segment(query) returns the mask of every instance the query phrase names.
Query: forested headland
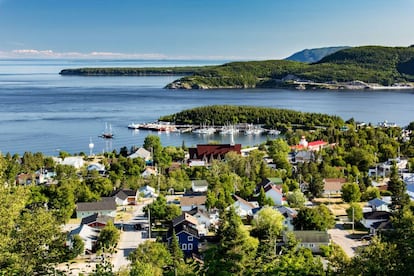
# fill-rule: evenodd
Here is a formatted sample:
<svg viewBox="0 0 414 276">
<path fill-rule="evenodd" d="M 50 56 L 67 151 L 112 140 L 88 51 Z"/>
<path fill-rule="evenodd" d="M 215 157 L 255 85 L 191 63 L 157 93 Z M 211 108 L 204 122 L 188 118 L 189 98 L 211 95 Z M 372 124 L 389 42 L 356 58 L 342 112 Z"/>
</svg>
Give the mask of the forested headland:
<svg viewBox="0 0 414 276">
<path fill-rule="evenodd" d="M 377 85 L 388 87 L 395 86 L 413 88 L 410 82 L 414 82 L 414 47 L 397 47 L 363 46 L 344 49 L 329 55 L 314 63 L 307 63 L 285 60 L 248 61 L 232 62 L 216 66 L 186 67 L 144 68 L 92 68 L 64 69 L 59 74 L 66 75 L 101 76 L 151 76 L 174 75 L 183 77 L 167 85 L 167 89 L 212 89 L 223 88 L 227 89 L 236 88 L 284 88 L 307 89 L 375 89 Z"/>
</svg>

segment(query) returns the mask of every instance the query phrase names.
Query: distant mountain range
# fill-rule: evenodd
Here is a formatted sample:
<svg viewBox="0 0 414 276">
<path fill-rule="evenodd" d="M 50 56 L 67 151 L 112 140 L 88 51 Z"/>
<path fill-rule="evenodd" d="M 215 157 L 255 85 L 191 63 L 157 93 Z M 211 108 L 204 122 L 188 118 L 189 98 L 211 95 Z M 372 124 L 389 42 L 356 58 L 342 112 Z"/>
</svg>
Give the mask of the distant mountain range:
<svg viewBox="0 0 414 276">
<path fill-rule="evenodd" d="M 348 46 L 338 46 L 334 47 L 328 47 L 309 49 L 305 49 L 301 51 L 297 52 L 290 56 L 284 59 L 286 60 L 297 61 L 307 63 L 314 63 L 319 61 L 326 56 L 327 56 L 341 50 L 346 49 L 351 47 Z"/>
</svg>

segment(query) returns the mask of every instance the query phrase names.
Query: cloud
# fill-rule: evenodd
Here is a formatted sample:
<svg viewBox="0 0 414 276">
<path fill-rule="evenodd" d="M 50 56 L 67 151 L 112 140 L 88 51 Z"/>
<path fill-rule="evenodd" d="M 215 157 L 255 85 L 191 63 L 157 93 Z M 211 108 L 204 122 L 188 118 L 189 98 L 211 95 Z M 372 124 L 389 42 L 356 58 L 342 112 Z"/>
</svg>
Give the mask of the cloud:
<svg viewBox="0 0 414 276">
<path fill-rule="evenodd" d="M 116 52 L 94 51 L 88 53 L 76 52 L 56 52 L 49 49 L 45 50 L 31 49 L 16 49 L 9 51 L 0 51 L 0 58 L 46 58 L 77 59 L 132 59 L 155 60 L 229 60 L 248 60 L 269 59 L 269 57 L 251 57 L 253 58 L 237 56 L 222 56 L 220 55 L 212 56 L 190 55 L 192 56 L 180 55 L 170 56 L 159 53 L 124 53 Z"/>
</svg>

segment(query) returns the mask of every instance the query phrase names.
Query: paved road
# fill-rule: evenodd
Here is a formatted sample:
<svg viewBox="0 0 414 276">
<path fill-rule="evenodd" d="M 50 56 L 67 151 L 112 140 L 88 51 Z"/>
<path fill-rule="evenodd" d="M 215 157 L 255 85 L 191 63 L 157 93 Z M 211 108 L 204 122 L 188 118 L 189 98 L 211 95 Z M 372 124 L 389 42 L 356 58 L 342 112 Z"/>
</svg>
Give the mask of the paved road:
<svg viewBox="0 0 414 276">
<path fill-rule="evenodd" d="M 328 232 L 331 236 L 331 238 L 335 244 L 339 245 L 349 257 L 353 257 L 355 255 L 355 251 L 357 247 L 364 245 L 364 243 L 350 238 L 350 233 L 347 231 L 342 229 L 342 225 L 337 224 L 334 229 L 329 229 Z"/>
<path fill-rule="evenodd" d="M 122 267 L 126 267 L 129 263 L 127 257 L 131 252 L 137 248 L 139 244 L 143 243 L 147 237 L 147 232 L 144 230 L 137 230 L 134 226 L 138 223 L 144 223 L 148 222 L 147 217 L 145 217 L 143 211 L 143 207 L 152 201 L 148 201 L 143 204 L 141 204 L 134 206 L 134 213 L 129 222 L 122 222 L 122 229 L 117 249 L 117 253 L 112 256 L 112 263 L 114 267 L 114 271 L 118 271 Z"/>
</svg>

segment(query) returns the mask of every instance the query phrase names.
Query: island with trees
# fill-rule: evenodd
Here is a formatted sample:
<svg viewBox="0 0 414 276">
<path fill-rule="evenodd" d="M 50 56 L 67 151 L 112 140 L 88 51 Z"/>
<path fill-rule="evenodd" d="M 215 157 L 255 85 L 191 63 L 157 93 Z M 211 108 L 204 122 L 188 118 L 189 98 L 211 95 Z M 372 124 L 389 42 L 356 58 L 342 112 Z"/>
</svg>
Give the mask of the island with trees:
<svg viewBox="0 0 414 276">
<path fill-rule="evenodd" d="M 148 135 L 143 144 L 91 156 L 81 153 L 60 152 L 58 158 L 29 152 L 22 155 L 7 153 L 0 155 L 0 221 L 0 273 L 7 275 L 68 275 L 74 265 L 83 265 L 83 273 L 91 275 L 397 275 L 412 275 L 414 271 L 412 259 L 414 255 L 414 206 L 407 191 L 414 185 L 410 179 L 414 174 L 414 122 L 403 128 L 359 124 L 352 119 L 345 121 L 335 116 L 280 110 L 264 110 L 259 108 L 218 106 L 201 108 L 172 115 L 177 120 L 196 122 L 202 113 L 206 117 L 218 114 L 215 120 L 229 121 L 244 117 L 241 121 L 256 117 L 258 113 L 266 113 L 259 121 L 269 116 L 290 117 L 297 125 L 287 128 L 280 137 L 271 137 L 265 142 L 253 148 L 242 148 L 243 152 L 229 151 L 222 155 L 213 155 L 194 166 L 188 162 L 190 149 L 185 146 L 163 146 L 158 135 Z M 119 205 L 113 210 L 116 214 L 104 225 L 104 220 L 89 221 L 78 217 L 80 203 L 110 202 Z M 123 240 L 130 234 L 140 239 L 135 248 L 128 248 L 128 262 L 123 267 L 116 267 Z M 92 248 L 81 231 L 74 234 L 65 227 L 82 223 L 87 224 L 88 235 L 94 235 Z M 134 210 L 141 210 L 146 222 L 142 229 L 135 225 Z M 336 237 L 338 231 L 344 235 L 345 244 Z M 274 119 L 274 125 L 278 122 L 288 125 L 288 120 Z M 314 141 L 324 141 L 317 147 L 311 147 Z M 130 190 L 135 192 L 132 201 L 128 201 Z M 65 160 L 78 160 L 82 163 L 64 163 Z"/>
</svg>

